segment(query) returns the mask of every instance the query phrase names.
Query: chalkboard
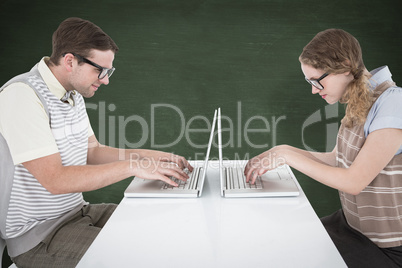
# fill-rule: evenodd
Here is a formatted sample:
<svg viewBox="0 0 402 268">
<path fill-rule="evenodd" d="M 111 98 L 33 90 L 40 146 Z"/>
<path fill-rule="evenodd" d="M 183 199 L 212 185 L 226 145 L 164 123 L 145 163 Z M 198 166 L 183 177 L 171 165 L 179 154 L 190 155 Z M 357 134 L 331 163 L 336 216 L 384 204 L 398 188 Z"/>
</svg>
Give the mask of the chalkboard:
<svg viewBox="0 0 402 268">
<path fill-rule="evenodd" d="M 223 119 L 224 157 L 228 159 L 247 159 L 279 144 L 289 144 L 299 148 L 320 151 L 333 150 L 338 123 L 344 114 L 344 107 L 340 105 L 329 106 L 318 96 L 311 94 L 311 88 L 304 80 L 298 59 L 302 49 L 317 32 L 329 28 L 341 28 L 353 34 L 361 43 L 367 68 L 371 69 L 388 64 L 396 82 L 402 83 L 402 31 L 399 12 L 394 6 L 394 1 L 386 0 L 381 2 L 344 0 L 333 1 L 227 0 L 223 1 L 169 0 L 140 0 L 54 1 L 9 1 L 0 3 L 0 28 L 1 38 L 0 85 L 17 74 L 27 71 L 44 56 L 51 54 L 51 36 L 61 21 L 72 16 L 85 18 L 98 25 L 113 38 L 120 48 L 114 62 L 116 70 L 108 86 L 102 86 L 93 98 L 87 99 L 88 111 L 94 132 L 102 143 L 123 148 L 148 148 L 177 153 L 191 159 L 203 159 L 214 109 L 222 107 Z M 298 179 L 318 215 L 324 216 L 340 208 L 337 191 L 322 185 L 295 170 Z M 119 203 L 130 178 L 119 183 L 85 194 L 86 201 Z M 213 147 L 210 158 L 217 159 L 217 148 Z"/>
</svg>

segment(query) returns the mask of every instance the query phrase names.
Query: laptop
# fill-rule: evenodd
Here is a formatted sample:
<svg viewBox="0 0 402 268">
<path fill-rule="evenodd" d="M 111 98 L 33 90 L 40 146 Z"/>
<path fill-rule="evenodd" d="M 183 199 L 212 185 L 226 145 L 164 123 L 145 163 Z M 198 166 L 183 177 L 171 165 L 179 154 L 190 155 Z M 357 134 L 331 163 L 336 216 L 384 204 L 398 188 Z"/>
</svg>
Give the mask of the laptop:
<svg viewBox="0 0 402 268">
<path fill-rule="evenodd" d="M 185 182 L 173 177 L 170 178 L 180 185 L 174 187 L 167 183 L 159 180 L 150 180 L 134 177 L 132 181 L 124 192 L 124 197 L 163 197 L 182 198 L 186 197 L 195 198 L 201 196 L 207 171 L 209 156 L 213 140 L 217 116 L 217 112 L 215 109 L 212 126 L 205 160 L 203 166 L 202 164 L 195 167 L 191 173 L 188 173 L 189 179 Z"/>
<path fill-rule="evenodd" d="M 218 138 L 219 160 L 219 165 L 221 189 L 221 197 L 282 197 L 299 196 L 300 190 L 295 177 L 292 171 L 288 165 L 283 165 L 262 175 L 257 177 L 255 184 L 247 183 L 244 171 L 246 161 L 227 161 L 223 162 L 222 149 L 222 138 L 221 115 L 221 110 L 219 107 L 218 112 Z"/>
</svg>

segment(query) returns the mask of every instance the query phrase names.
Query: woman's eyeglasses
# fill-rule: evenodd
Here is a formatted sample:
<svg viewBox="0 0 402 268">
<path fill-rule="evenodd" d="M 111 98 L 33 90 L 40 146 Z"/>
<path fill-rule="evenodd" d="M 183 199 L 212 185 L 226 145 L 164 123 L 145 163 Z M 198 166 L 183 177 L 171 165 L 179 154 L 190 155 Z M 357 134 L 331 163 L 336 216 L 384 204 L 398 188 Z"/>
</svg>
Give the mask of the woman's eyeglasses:
<svg viewBox="0 0 402 268">
<path fill-rule="evenodd" d="M 306 81 L 313 86 L 320 90 L 323 90 L 324 88 L 322 84 L 321 85 L 320 80 L 324 79 L 325 77 L 329 75 L 328 73 L 324 73 L 322 76 L 317 79 L 311 79 L 305 78 Z"/>
</svg>

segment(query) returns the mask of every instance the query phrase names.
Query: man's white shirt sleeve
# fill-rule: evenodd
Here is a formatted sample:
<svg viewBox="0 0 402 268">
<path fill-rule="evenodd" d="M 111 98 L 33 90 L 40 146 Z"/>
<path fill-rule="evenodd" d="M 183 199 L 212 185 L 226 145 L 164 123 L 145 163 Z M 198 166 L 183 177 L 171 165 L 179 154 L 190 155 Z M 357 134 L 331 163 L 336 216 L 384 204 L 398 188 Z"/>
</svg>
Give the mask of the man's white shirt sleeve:
<svg viewBox="0 0 402 268">
<path fill-rule="evenodd" d="M 15 165 L 28 161 L 50 155 L 58 152 L 58 148 L 54 139 L 49 123 L 49 119 L 40 100 L 32 88 L 23 83 L 14 83 L 3 90 L 0 95 L 0 131 L 7 142 Z"/>
</svg>

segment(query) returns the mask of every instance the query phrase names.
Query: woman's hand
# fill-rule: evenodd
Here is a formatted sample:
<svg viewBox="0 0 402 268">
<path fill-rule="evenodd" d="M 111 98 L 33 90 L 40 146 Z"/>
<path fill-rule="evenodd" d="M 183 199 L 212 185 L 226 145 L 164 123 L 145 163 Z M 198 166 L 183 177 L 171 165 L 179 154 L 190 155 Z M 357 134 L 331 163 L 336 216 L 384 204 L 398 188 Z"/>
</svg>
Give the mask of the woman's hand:
<svg viewBox="0 0 402 268">
<path fill-rule="evenodd" d="M 244 173 L 246 177 L 247 182 L 251 181 L 252 184 L 254 184 L 257 177 L 262 175 L 268 171 L 276 168 L 286 163 L 284 152 L 282 149 L 283 146 L 277 146 L 249 160 L 245 168 Z"/>
</svg>

